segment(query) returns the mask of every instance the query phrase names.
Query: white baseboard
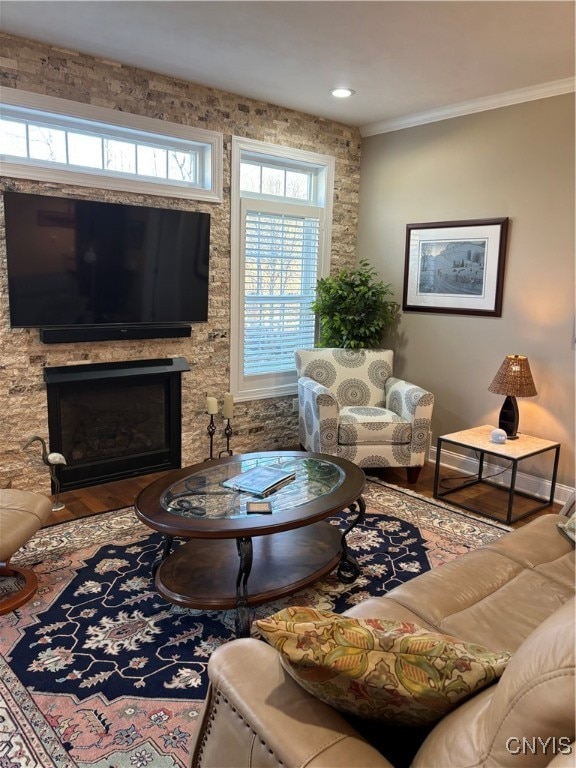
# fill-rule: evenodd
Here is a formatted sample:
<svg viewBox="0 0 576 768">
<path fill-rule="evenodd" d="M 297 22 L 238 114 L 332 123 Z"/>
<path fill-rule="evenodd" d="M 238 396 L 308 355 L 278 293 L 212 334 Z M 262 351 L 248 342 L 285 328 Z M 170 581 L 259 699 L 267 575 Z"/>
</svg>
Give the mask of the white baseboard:
<svg viewBox="0 0 576 768">
<path fill-rule="evenodd" d="M 535 496 L 544 500 L 549 499 L 551 490 L 551 479 L 544 479 L 518 471 L 516 477 L 516 490 Z M 473 475 L 477 473 L 478 461 L 474 458 L 446 450 L 443 446 L 442 451 L 442 461 L 441 466 L 445 469 L 451 469 L 467 475 Z M 484 461 L 483 477 L 497 473 L 501 473 L 491 479 L 491 482 L 509 488 L 511 473 L 509 469 L 503 472 L 501 466 Z M 561 504 L 567 501 L 574 489 L 568 486 L 557 483 L 555 490 L 554 501 Z M 430 446 L 429 453 L 429 460 L 435 467 L 437 450 L 435 446 Z"/>
</svg>

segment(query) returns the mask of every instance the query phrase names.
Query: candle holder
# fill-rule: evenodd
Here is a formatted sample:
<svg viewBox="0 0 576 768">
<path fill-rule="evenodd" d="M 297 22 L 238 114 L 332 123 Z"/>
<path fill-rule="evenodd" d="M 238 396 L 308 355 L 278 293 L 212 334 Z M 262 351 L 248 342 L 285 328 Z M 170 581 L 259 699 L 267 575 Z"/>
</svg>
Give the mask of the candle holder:
<svg viewBox="0 0 576 768">
<path fill-rule="evenodd" d="M 226 438 L 226 449 L 219 452 L 219 457 L 226 456 L 232 456 L 233 452 L 230 448 L 230 439 L 233 433 L 233 431 L 230 422 L 230 418 L 228 418 L 226 426 L 224 430 L 224 434 Z"/>
<path fill-rule="evenodd" d="M 214 436 L 216 428 L 214 421 L 214 415 L 210 413 L 210 420 L 208 425 L 207 430 L 209 437 L 209 457 L 205 461 L 214 459 L 213 452 L 213 444 Z"/>
</svg>

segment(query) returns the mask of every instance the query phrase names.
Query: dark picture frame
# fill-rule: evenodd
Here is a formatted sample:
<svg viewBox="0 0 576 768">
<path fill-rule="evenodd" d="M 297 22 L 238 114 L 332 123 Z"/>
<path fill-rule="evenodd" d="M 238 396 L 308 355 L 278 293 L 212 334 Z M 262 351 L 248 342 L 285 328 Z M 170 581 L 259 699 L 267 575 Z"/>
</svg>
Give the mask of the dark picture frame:
<svg viewBox="0 0 576 768">
<path fill-rule="evenodd" d="M 508 217 L 499 218 L 407 224 L 406 232 L 404 288 L 403 299 L 403 311 L 411 311 L 501 317 L 502 310 L 503 288 L 508 228 Z"/>
</svg>

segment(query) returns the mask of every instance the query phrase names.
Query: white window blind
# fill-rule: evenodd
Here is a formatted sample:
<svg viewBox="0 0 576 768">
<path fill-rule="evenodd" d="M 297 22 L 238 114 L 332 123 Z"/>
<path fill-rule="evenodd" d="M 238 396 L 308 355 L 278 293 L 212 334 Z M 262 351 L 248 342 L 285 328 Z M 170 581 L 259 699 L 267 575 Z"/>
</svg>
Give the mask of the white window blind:
<svg viewBox="0 0 576 768">
<path fill-rule="evenodd" d="M 303 346 L 314 346 L 314 316 L 309 306 L 314 298 L 318 272 L 320 221 L 318 217 L 247 210 L 244 218 L 245 238 L 244 368 L 244 376 L 288 370 L 294 366 L 294 349 Z"/>
<path fill-rule="evenodd" d="M 331 229 L 334 165 L 334 157 L 233 136 L 232 147 L 231 223 L 231 390 L 239 401 L 295 394 L 297 390 L 294 351 L 301 347 L 314 345 L 315 319 L 311 309 L 318 278 L 328 274 Z"/>
</svg>

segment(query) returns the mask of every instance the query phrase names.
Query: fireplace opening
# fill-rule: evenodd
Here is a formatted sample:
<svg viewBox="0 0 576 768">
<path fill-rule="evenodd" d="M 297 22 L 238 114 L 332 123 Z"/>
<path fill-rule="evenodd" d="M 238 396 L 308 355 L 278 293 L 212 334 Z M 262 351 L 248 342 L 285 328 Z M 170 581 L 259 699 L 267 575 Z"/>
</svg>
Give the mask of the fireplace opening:
<svg viewBox="0 0 576 768">
<path fill-rule="evenodd" d="M 59 466 L 60 490 L 64 491 L 133 476 L 181 467 L 181 373 L 189 368 L 185 358 L 166 359 L 65 366 L 45 369 L 48 403 L 49 439 L 50 449 L 63 454 L 68 464 Z"/>
</svg>

